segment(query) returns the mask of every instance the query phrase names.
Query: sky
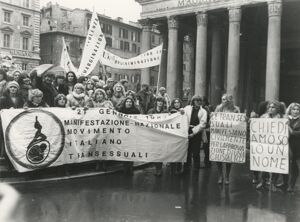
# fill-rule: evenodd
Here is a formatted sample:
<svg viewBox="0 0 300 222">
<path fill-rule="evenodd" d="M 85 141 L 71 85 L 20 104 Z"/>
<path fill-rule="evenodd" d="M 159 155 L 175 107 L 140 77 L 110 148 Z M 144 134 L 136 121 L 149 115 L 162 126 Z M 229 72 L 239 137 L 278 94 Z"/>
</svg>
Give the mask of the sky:
<svg viewBox="0 0 300 222">
<path fill-rule="evenodd" d="M 132 21 L 136 21 L 140 18 L 141 6 L 133 0 L 53 0 L 52 3 L 55 4 L 56 2 L 60 5 L 73 9 L 75 8 L 88 9 L 92 11 L 94 6 L 97 12 L 101 14 L 104 14 L 111 17 L 112 18 L 121 17 L 123 18 L 125 22 Z M 40 6 L 41 8 L 45 6 L 51 0 L 40 0 Z"/>
</svg>

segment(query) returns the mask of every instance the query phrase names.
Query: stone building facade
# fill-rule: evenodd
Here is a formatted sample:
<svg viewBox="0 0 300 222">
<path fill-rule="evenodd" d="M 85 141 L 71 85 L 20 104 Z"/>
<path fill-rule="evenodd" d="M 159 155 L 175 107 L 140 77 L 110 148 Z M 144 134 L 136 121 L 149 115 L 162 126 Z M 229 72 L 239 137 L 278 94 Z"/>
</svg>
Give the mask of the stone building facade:
<svg viewBox="0 0 300 222">
<path fill-rule="evenodd" d="M 190 55 L 191 73 L 190 80 L 192 93 L 208 96 L 213 105 L 220 103 L 222 93 L 227 92 L 233 95 L 236 103 L 244 110 L 250 111 L 256 108 L 260 101 L 269 100 L 280 100 L 288 104 L 292 102 L 300 102 L 300 68 L 299 64 L 300 58 L 300 30 L 299 21 L 300 1 L 294 0 L 179 0 L 167 0 L 163 1 L 151 0 L 135 0 L 142 5 L 141 22 L 144 34 L 155 24 L 161 32 L 165 48 L 162 68 L 162 76 L 160 85 L 166 86 L 171 97 L 180 97 L 183 92 L 182 82 L 183 76 L 182 67 L 184 62 L 182 58 L 182 42 L 186 35 L 190 37 L 193 50 Z M 142 79 L 148 80 L 148 72 L 142 73 Z M 146 36 L 142 39 L 147 42 Z"/>
<path fill-rule="evenodd" d="M 16 65 L 23 70 L 30 70 L 38 65 L 39 65 L 40 58 L 39 54 L 40 50 L 40 5 L 39 0 L 2 0 L 0 3 L 0 48 L 1 52 L 12 55 Z"/>
<path fill-rule="evenodd" d="M 41 62 L 59 65 L 62 47 L 62 38 L 64 37 L 69 53 L 71 59 L 75 67 L 79 67 L 86 37 L 88 30 L 90 21 L 92 16 L 92 12 L 88 10 L 78 9 L 72 9 L 66 8 L 57 4 L 48 3 L 41 11 Z M 123 58 L 130 58 L 139 55 L 141 52 L 141 47 L 142 33 L 140 25 L 132 22 L 128 23 L 124 23 L 122 18 L 113 19 L 104 15 L 98 14 L 98 16 L 102 30 L 106 38 L 106 49 L 111 52 Z M 122 70 L 109 67 L 104 67 L 99 63 L 98 63 L 92 73 L 92 75 L 98 75 L 103 79 L 112 78 L 116 81 L 123 79 L 128 79 L 130 88 L 136 91 L 136 87 L 141 81 L 141 70 Z M 151 29 L 151 48 L 159 45 L 160 41 L 159 33 Z M 151 80 L 150 85 L 154 86 L 157 78 L 158 68 L 156 67 L 151 69 Z"/>
</svg>

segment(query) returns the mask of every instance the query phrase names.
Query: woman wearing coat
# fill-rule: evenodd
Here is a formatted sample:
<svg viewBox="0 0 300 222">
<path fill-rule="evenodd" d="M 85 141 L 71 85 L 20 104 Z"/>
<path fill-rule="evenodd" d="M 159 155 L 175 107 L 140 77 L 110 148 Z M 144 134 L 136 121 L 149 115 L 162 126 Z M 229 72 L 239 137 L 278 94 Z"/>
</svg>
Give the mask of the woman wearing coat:
<svg viewBox="0 0 300 222">
<path fill-rule="evenodd" d="M 206 110 L 202 107 L 202 97 L 196 95 L 192 97 L 190 105 L 186 106 L 184 110 L 188 117 L 189 130 L 188 134 L 189 142 L 187 157 L 187 162 L 186 162 L 184 167 L 184 171 L 187 172 L 191 166 L 192 160 L 193 158 L 194 165 L 193 167 L 196 171 L 200 169 L 200 151 L 201 141 L 207 139 L 203 137 L 207 134 L 203 134 L 205 128 L 207 123 L 207 114 Z"/>
</svg>

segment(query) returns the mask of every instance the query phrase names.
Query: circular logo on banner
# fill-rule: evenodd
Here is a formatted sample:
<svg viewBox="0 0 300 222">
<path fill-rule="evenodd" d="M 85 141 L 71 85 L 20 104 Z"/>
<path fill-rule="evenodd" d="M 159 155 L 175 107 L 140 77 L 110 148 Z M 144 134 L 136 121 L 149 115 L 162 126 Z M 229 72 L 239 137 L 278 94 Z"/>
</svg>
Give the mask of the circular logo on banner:
<svg viewBox="0 0 300 222">
<path fill-rule="evenodd" d="M 17 163 L 26 168 L 31 169 L 39 169 L 44 168 L 55 162 L 62 152 L 65 141 L 65 135 L 63 126 L 60 120 L 53 113 L 43 110 L 33 109 L 22 112 L 12 119 L 6 130 L 5 135 L 7 150 L 10 155 Z"/>
</svg>

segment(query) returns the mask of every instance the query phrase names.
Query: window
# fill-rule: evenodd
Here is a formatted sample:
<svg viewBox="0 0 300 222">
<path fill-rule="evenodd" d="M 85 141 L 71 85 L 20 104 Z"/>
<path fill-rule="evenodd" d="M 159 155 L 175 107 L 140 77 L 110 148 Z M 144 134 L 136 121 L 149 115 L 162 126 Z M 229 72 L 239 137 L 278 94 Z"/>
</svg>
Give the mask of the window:
<svg viewBox="0 0 300 222">
<path fill-rule="evenodd" d="M 3 48 L 4 47 L 5 47 L 9 48 L 10 46 L 10 35 L 8 34 L 4 34 Z"/>
<path fill-rule="evenodd" d="M 30 0 L 23 0 L 23 6 L 27 8 L 29 8 L 30 2 Z"/>
<path fill-rule="evenodd" d="M 23 26 L 29 26 L 29 16 L 23 16 Z"/>
<path fill-rule="evenodd" d="M 4 21 L 8 23 L 12 22 L 11 21 L 11 12 L 7 11 L 4 11 Z"/>
<path fill-rule="evenodd" d="M 111 36 L 112 32 L 112 25 L 108 24 L 103 24 L 102 22 L 101 26 L 102 32 L 108 34 L 110 34 Z"/>
<path fill-rule="evenodd" d="M 112 47 L 112 39 L 110 37 L 106 37 L 106 45 L 110 47 Z"/>
<path fill-rule="evenodd" d="M 136 53 L 137 49 L 136 43 L 135 45 L 133 42 L 132 47 L 132 52 Z"/>
<path fill-rule="evenodd" d="M 124 41 L 120 40 L 120 49 L 123 50 L 124 46 L 123 42 Z"/>
<path fill-rule="evenodd" d="M 22 47 L 23 45 L 23 50 L 28 50 L 29 48 L 29 38 L 25 37 L 23 37 L 23 43 Z"/>
<path fill-rule="evenodd" d="M 124 42 L 124 51 L 129 51 L 129 42 Z"/>
<path fill-rule="evenodd" d="M 22 70 L 27 70 L 27 64 L 26 63 L 22 63 Z"/>
<path fill-rule="evenodd" d="M 140 32 L 137 32 L 137 42 L 140 42 Z"/>
<path fill-rule="evenodd" d="M 121 28 L 119 28 L 119 37 L 122 38 L 128 39 L 128 30 Z"/>
</svg>

